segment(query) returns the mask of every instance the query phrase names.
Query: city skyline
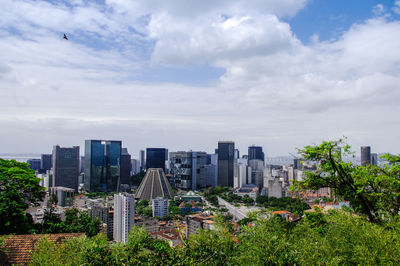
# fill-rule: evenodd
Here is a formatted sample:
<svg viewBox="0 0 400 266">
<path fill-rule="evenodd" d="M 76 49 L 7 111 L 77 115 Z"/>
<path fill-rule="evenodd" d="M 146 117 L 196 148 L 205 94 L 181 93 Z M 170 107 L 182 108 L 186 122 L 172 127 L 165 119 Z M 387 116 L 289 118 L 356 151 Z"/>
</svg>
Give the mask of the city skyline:
<svg viewBox="0 0 400 266">
<path fill-rule="evenodd" d="M 172 151 L 214 151 L 217 141 L 233 141 L 243 155 L 250 145 L 262 146 L 266 157 L 286 155 L 304 146 L 346 136 L 354 151 L 358 152 L 360 146 L 369 145 L 377 152 L 399 153 L 400 145 L 396 138 L 399 124 L 400 44 L 400 1 L 294 1 L 176 1 L 169 4 L 155 0 L 147 1 L 12 1 L 4 0 L 0 16 L 0 129 L 0 153 L 49 153 L 53 145 L 68 147 L 78 145 L 82 151 L 84 139 L 120 139 L 137 159 L 139 150 L 149 147 L 165 147 Z"/>
</svg>

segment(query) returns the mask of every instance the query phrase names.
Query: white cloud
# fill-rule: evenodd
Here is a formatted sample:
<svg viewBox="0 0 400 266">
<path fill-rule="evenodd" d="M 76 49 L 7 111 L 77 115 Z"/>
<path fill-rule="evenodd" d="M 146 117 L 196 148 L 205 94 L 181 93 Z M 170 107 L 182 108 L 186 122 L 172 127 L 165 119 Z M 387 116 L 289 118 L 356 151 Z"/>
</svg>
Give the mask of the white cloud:
<svg viewBox="0 0 400 266">
<path fill-rule="evenodd" d="M 288 24 L 280 22 L 276 16 L 272 15 L 267 15 L 256 17 L 233 17 L 226 19 L 221 17 L 211 18 L 200 18 L 191 22 L 178 20 L 166 14 L 158 16 L 154 16 L 149 25 L 148 30 L 151 37 L 157 40 L 152 57 L 153 61 L 168 64 L 202 63 L 206 62 L 230 59 L 236 59 L 269 54 L 289 49 L 296 40 L 293 37 L 292 33 Z"/>
<path fill-rule="evenodd" d="M 372 10 L 375 15 L 381 15 L 385 12 L 385 8 L 383 4 L 378 4 L 374 6 Z"/>
<path fill-rule="evenodd" d="M 277 155 L 326 138 L 348 135 L 357 144 L 376 144 L 380 151 L 394 151 L 400 148 L 397 143 L 400 82 L 399 22 L 378 18 L 355 24 L 336 41 L 320 42 L 316 36 L 310 46 L 303 45 L 292 32 L 289 24 L 281 20 L 281 16 L 291 16 L 304 7 L 306 1 L 178 1 L 136 1 L 108 0 L 106 6 L 78 1 L 73 1 L 73 8 L 58 1 L 54 4 L 38 1 L 5 1 L 0 17 L 0 129 L 0 149 L 9 152 L 35 151 L 46 152 L 56 143 L 67 145 L 81 144 L 85 138 L 120 138 L 134 151 L 151 145 L 166 146 L 171 149 L 198 149 L 212 151 L 219 139 L 234 139 L 243 152 L 246 146 L 254 143 L 264 145 L 268 155 Z M 178 84 L 132 82 L 146 68 L 159 64 L 169 65 L 206 64 L 224 69 L 225 73 L 215 85 L 203 87 Z M 70 41 L 63 41 L 61 33 L 71 33 Z M 143 49 L 149 54 L 149 61 L 143 54 Z"/>
<path fill-rule="evenodd" d="M 396 14 L 400 14 L 400 0 L 396 0 L 393 8 L 392 9 Z"/>
</svg>

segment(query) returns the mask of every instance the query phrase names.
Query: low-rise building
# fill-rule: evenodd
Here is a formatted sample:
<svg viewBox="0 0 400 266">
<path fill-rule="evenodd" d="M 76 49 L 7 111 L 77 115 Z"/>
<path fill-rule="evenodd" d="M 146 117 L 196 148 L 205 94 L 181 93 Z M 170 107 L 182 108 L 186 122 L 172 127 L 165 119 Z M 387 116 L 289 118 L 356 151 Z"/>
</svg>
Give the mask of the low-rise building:
<svg viewBox="0 0 400 266">
<path fill-rule="evenodd" d="M 168 228 L 168 229 L 157 231 L 159 232 L 154 232 L 150 233 L 151 236 L 157 239 L 160 239 L 165 241 L 168 242 L 171 247 L 174 247 L 178 245 L 183 245 L 183 242 L 182 237 L 177 229 L 173 228 Z"/>
<path fill-rule="evenodd" d="M 200 202 L 202 201 L 202 197 L 201 196 L 197 194 L 192 191 L 189 191 L 189 192 L 182 196 L 181 195 L 181 200 L 186 202 L 191 201 Z"/>
<path fill-rule="evenodd" d="M 111 207 L 107 207 L 100 205 L 95 205 L 97 206 L 92 206 L 88 208 L 88 213 L 91 218 L 97 218 L 103 223 L 103 227 L 109 239 L 113 239 L 113 228 L 114 212 L 112 208 Z"/>
<path fill-rule="evenodd" d="M 50 195 L 48 196 L 52 197 L 52 195 L 55 195 L 57 199 L 57 205 L 63 207 L 69 206 L 73 206 L 74 193 L 75 191 L 74 189 L 63 187 L 52 187 L 49 189 Z"/>
<path fill-rule="evenodd" d="M 197 234 L 199 229 L 206 229 L 210 230 L 214 228 L 213 223 L 213 216 L 209 215 L 205 213 L 197 213 L 199 214 L 195 214 L 186 216 L 186 238 L 188 238 L 193 234 Z"/>
<path fill-rule="evenodd" d="M 1 261 L 2 265 L 29 265 L 31 262 L 31 257 L 33 252 L 40 240 L 45 237 L 51 242 L 57 245 L 62 243 L 65 240 L 80 237 L 85 237 L 85 233 L 64 233 L 62 234 L 41 234 L 19 235 L 11 235 L 7 236 L 3 239 L 3 243 L 2 248 L 4 248 L 4 261 Z"/>
<path fill-rule="evenodd" d="M 251 198 L 255 200 L 256 200 L 257 197 L 259 193 L 259 189 L 257 185 L 249 184 L 244 184 L 241 188 L 235 189 L 233 193 L 239 196 L 243 197 L 246 195 L 247 195 Z"/>
</svg>

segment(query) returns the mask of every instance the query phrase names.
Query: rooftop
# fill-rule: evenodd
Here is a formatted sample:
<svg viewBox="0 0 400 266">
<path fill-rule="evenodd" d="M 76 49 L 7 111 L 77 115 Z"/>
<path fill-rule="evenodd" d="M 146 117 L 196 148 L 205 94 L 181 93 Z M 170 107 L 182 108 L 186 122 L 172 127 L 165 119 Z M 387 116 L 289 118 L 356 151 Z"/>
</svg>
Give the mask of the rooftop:
<svg viewBox="0 0 400 266">
<path fill-rule="evenodd" d="M 14 235 L 6 236 L 3 242 L 3 247 L 5 250 L 6 259 L 5 263 L 12 265 L 23 265 L 28 264 L 31 260 L 31 256 L 34 249 L 39 240 L 44 237 L 47 236 L 49 240 L 54 243 L 61 243 L 63 240 L 68 239 L 85 236 L 85 233 L 66 233 L 62 234 L 53 234 L 19 235 Z"/>
</svg>

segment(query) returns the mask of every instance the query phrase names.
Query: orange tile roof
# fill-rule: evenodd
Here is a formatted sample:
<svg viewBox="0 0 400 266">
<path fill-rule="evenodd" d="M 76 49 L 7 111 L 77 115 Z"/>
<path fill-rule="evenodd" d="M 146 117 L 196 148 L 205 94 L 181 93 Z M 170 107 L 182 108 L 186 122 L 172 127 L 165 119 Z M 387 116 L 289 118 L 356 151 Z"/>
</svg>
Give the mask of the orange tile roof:
<svg viewBox="0 0 400 266">
<path fill-rule="evenodd" d="M 36 245 L 42 237 L 47 236 L 50 241 L 54 243 L 61 243 L 65 239 L 69 239 L 84 236 L 84 233 L 66 233 L 62 234 L 52 234 L 44 235 L 46 234 L 26 235 L 14 235 L 6 236 L 3 242 L 3 247 L 5 251 L 6 258 L 6 262 L 12 265 L 23 265 L 28 264 L 31 260 L 32 251 L 33 251 Z"/>
<path fill-rule="evenodd" d="M 273 214 L 286 214 L 291 213 L 289 211 L 285 210 L 281 211 L 275 211 L 271 213 Z"/>
</svg>

